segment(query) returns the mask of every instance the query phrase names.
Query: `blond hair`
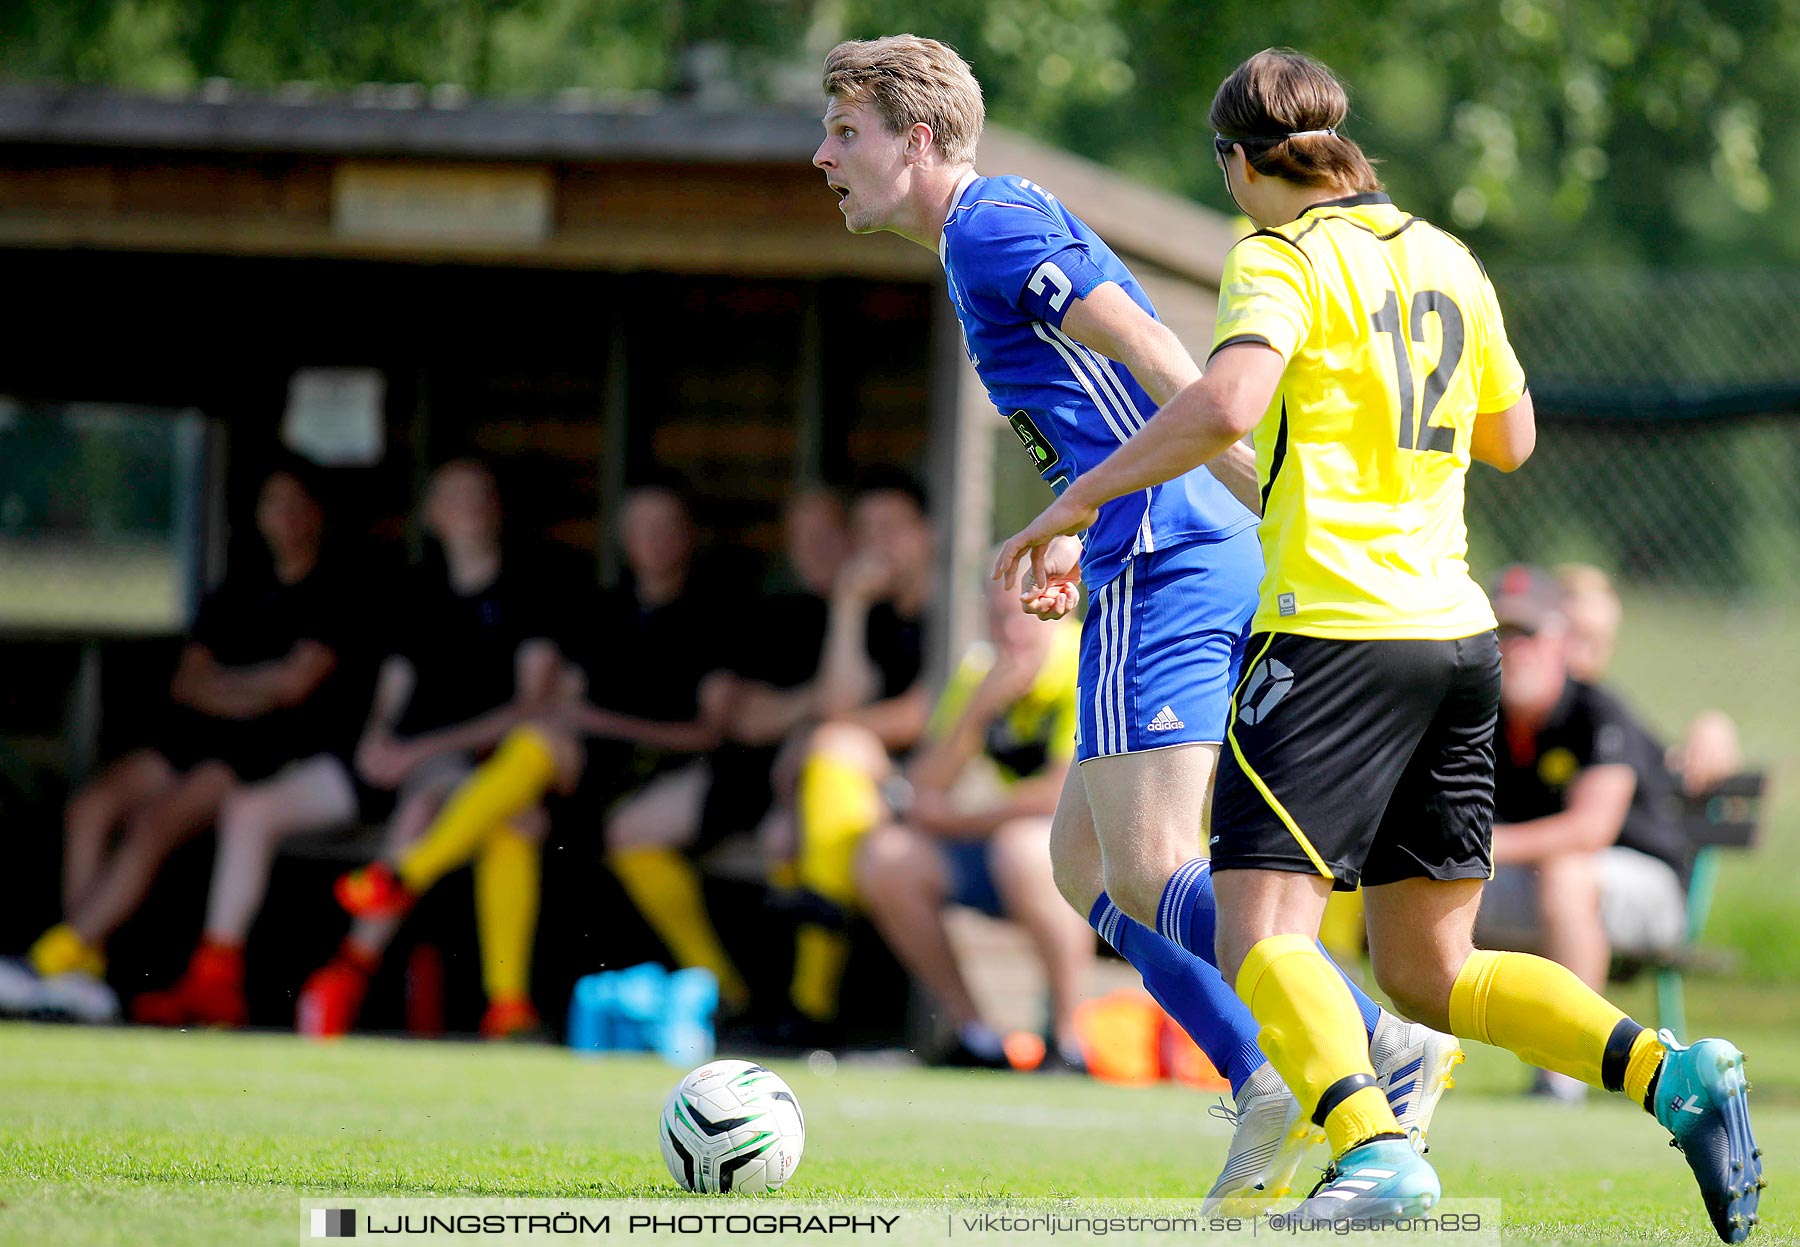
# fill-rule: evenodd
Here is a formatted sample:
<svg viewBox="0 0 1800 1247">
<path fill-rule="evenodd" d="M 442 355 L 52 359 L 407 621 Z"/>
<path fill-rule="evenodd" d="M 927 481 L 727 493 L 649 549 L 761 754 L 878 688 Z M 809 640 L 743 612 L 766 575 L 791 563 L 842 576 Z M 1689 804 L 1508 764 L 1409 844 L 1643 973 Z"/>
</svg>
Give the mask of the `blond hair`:
<svg viewBox="0 0 1800 1247">
<path fill-rule="evenodd" d="M 867 41 L 844 41 L 831 50 L 824 60 L 823 89 L 828 96 L 845 103 L 872 106 L 892 134 L 904 134 L 912 125 L 922 123 L 930 127 L 934 143 L 948 164 L 972 164 L 986 115 L 980 86 L 964 58 L 945 43 L 909 34 L 900 34 Z"/>
<path fill-rule="evenodd" d="M 1247 159 L 1255 171 L 1309 187 L 1344 187 L 1359 193 L 1383 189 L 1370 161 L 1356 142 L 1336 132 L 1349 114 L 1349 97 L 1340 79 L 1322 62 L 1290 48 L 1269 48 L 1248 58 L 1227 77 L 1216 92 L 1208 117 L 1217 135 L 1242 145 Z"/>
</svg>

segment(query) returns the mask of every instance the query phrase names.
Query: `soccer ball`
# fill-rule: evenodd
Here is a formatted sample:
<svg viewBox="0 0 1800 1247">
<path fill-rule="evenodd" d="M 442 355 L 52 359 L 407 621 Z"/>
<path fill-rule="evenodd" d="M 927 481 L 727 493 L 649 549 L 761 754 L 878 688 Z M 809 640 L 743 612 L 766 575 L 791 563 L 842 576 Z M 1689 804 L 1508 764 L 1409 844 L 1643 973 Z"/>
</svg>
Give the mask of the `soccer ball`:
<svg viewBox="0 0 1800 1247">
<path fill-rule="evenodd" d="M 663 1158 L 675 1182 L 687 1191 L 709 1193 L 763 1193 L 776 1191 L 792 1176 L 802 1155 L 805 1129 L 803 1115 L 791 1090 L 781 1078 L 761 1065 L 738 1060 L 714 1060 L 690 1072 L 672 1091 L 662 1111 L 659 1133 Z"/>
</svg>

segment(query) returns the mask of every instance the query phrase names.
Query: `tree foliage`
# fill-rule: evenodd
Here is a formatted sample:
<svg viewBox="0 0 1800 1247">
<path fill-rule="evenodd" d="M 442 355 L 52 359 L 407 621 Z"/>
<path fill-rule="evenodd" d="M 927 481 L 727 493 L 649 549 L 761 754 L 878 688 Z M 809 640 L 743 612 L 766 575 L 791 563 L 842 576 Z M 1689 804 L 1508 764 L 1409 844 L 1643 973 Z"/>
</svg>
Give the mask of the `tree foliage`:
<svg viewBox="0 0 1800 1247">
<path fill-rule="evenodd" d="M 1210 158 L 1206 113 L 1215 84 L 1244 56 L 1266 45 L 1298 46 L 1330 62 L 1351 85 L 1355 111 L 1347 129 L 1375 156 L 1397 201 L 1462 233 L 1493 262 L 1631 265 L 1771 263 L 1800 259 L 1800 236 L 1777 211 L 1800 187 L 1800 0 L 1501 0 L 1476 6 L 1458 0 L 565 0 L 0 0 L 0 72 L 170 90 L 220 76 L 263 88 L 298 79 L 340 89 L 368 81 L 456 83 L 478 94 L 547 94 L 573 87 L 603 93 L 680 89 L 812 99 L 819 54 L 836 39 L 908 30 L 946 39 L 965 53 L 985 85 L 992 118 L 1222 208 L 1228 206 Z"/>
<path fill-rule="evenodd" d="M 1209 152 L 1207 112 L 1215 86 L 1242 58 L 1265 46 L 1296 46 L 1329 62 L 1351 86 L 1354 112 L 1346 130 L 1382 161 L 1381 173 L 1398 201 L 1461 232 L 1496 261 L 1654 264 L 1790 261 L 1800 255 L 1800 232 L 1785 229 L 1775 210 L 1800 185 L 1800 136 L 1792 132 L 1800 89 L 1800 2 L 1747 0 L 1724 7 L 1697 0 L 1504 0 L 1475 6 L 1459 0 L 1131 0 L 1001 0 L 975 7 L 948 0 L 861 0 L 849 6 L 845 27 L 858 36 L 909 26 L 947 38 L 968 55 L 988 92 L 993 117 L 1223 208 L 1228 206 Z"/>
</svg>

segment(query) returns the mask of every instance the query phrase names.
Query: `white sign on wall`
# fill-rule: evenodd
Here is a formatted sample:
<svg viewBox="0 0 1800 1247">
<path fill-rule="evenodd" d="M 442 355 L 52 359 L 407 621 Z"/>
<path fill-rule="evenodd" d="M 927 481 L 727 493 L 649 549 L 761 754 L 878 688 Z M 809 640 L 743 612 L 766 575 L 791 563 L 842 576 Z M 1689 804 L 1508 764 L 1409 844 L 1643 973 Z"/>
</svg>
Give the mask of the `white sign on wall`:
<svg viewBox="0 0 1800 1247">
<path fill-rule="evenodd" d="M 333 229 L 339 236 L 398 242 L 454 244 L 538 244 L 549 238 L 553 226 L 555 191 L 551 173 L 543 168 L 346 162 L 335 168 L 333 186 Z"/>
<path fill-rule="evenodd" d="M 324 466 L 371 465 L 382 460 L 385 443 L 385 377 L 379 370 L 366 368 L 309 368 L 297 370 L 291 378 L 281 437 L 286 447 Z"/>
</svg>

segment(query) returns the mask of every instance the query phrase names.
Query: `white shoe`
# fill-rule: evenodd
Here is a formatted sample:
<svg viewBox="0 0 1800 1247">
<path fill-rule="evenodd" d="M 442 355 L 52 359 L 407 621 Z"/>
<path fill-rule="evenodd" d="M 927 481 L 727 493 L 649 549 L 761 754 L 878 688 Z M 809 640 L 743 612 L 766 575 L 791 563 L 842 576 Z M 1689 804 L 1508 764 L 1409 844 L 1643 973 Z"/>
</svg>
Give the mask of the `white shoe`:
<svg viewBox="0 0 1800 1247">
<path fill-rule="evenodd" d="M 1433 1030 L 1421 1024 L 1407 1022 L 1383 1010 L 1370 1043 L 1370 1058 L 1379 1083 L 1402 1129 L 1421 1155 L 1428 1150 L 1426 1138 L 1436 1106 L 1445 1091 L 1454 1085 L 1453 1069 L 1466 1059 L 1456 1038 Z"/>
<path fill-rule="evenodd" d="M 39 1012 L 43 1007 L 44 982 L 23 958 L 0 958 L 0 1015 L 13 1016 L 28 1016 Z"/>
<path fill-rule="evenodd" d="M 41 1012 L 88 1024 L 106 1024 L 119 1021 L 120 1005 L 116 993 L 102 980 L 80 971 L 71 971 L 41 980 Z"/>
<path fill-rule="evenodd" d="M 1230 1215 L 1257 1211 L 1259 1202 L 1281 1198 L 1291 1192 L 1294 1176 L 1309 1150 L 1325 1142 L 1325 1134 L 1303 1115 L 1300 1105 L 1271 1065 L 1266 1063 L 1243 1085 L 1235 1110 L 1217 1106 L 1208 1111 L 1236 1124 L 1225 1165 L 1203 1204 L 1203 1211 Z"/>
</svg>

